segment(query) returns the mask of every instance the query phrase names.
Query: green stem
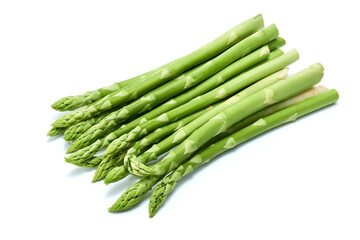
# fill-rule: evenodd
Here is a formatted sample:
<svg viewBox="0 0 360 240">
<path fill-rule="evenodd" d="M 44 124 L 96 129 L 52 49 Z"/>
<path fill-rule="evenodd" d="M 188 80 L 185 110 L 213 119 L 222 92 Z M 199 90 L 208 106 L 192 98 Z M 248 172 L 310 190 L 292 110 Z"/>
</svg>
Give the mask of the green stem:
<svg viewBox="0 0 360 240">
<path fill-rule="evenodd" d="M 323 68 L 321 64 L 314 64 L 308 68 L 293 75 L 285 80 L 276 83 L 250 96 L 226 109 L 211 119 L 205 124 L 195 131 L 175 149 L 169 152 L 170 153 L 159 162 L 153 165 L 147 166 L 144 164 L 137 164 L 137 175 L 143 176 L 150 175 L 162 175 L 168 173 L 174 169 L 191 155 L 196 150 L 212 138 L 221 133 L 236 123 L 248 116 L 272 104 L 285 100 L 311 87 L 319 82 L 323 76 Z"/>
<path fill-rule="evenodd" d="M 158 129 L 150 134 L 146 136 L 141 140 L 137 142 L 128 150 L 127 154 L 131 154 L 136 155 L 143 153 L 149 146 L 158 142 L 162 140 L 171 134 L 178 129 L 192 121 L 211 109 L 214 107 L 210 106 L 205 109 L 191 115 L 185 118 L 161 128 Z M 107 184 L 119 181 L 130 174 L 125 166 L 119 166 L 121 167 L 116 167 L 109 172 L 106 176 L 104 182 Z M 111 155 L 119 153 L 119 149 L 123 149 L 123 147 L 116 145 L 123 143 L 117 139 L 112 142 L 106 150 L 105 155 Z"/>
<path fill-rule="evenodd" d="M 158 117 L 148 121 L 134 129 L 130 132 L 127 141 L 132 141 L 155 130 L 155 129 L 184 117 L 204 107 L 227 97 L 269 75 L 282 69 L 295 61 L 299 58 L 297 50 L 293 50 L 281 56 L 247 71 L 235 77 L 216 88 L 180 106 L 162 114 Z"/>
<path fill-rule="evenodd" d="M 129 86 L 125 86 L 122 90 L 118 90 L 109 94 L 101 99 L 79 110 L 63 116 L 53 123 L 53 126 L 58 127 L 68 127 L 80 121 L 90 118 L 115 107 L 120 106 L 131 100 L 136 99 L 144 94 L 179 75 L 184 72 L 202 63 L 226 50 L 234 45 L 241 40 L 247 37 L 255 32 L 263 26 L 262 16 L 259 15 L 254 18 L 248 20 L 199 49 L 160 68 L 148 76 L 139 84 Z"/>
<path fill-rule="evenodd" d="M 178 130 L 173 134 L 158 144 L 154 144 L 151 148 L 141 155 L 139 156 L 129 153 L 126 157 L 124 162 L 130 173 L 137 175 L 142 175 L 142 169 L 143 164 L 156 159 L 162 154 L 168 151 L 183 141 L 187 137 L 207 122 L 207 121 L 223 111 L 255 93 L 285 78 L 287 73 L 287 68 L 273 74 L 254 84 L 220 104 L 209 111 L 203 114 L 195 120 L 183 127 Z"/>
<path fill-rule="evenodd" d="M 224 152 L 258 135 L 271 129 L 291 121 L 294 121 L 300 117 L 336 102 L 338 98 L 338 94 L 336 90 L 328 90 L 301 102 L 286 108 L 267 117 L 258 119 L 255 123 L 238 131 L 231 135 L 226 137 L 211 145 L 191 158 L 190 160 L 182 164 L 175 170 L 158 184 L 154 189 L 151 196 L 149 206 L 149 210 L 150 218 L 154 216 L 167 197 L 173 190 L 178 182 L 180 180 L 186 175 L 190 173 L 198 167 L 208 162 L 215 157 Z"/>
<path fill-rule="evenodd" d="M 145 122 L 155 118 L 162 114 L 183 104 L 198 96 L 199 96 L 220 85 L 232 77 L 261 62 L 266 61 L 267 57 L 272 58 L 281 55 L 281 51 L 275 51 L 270 53 L 270 55 L 266 54 L 266 46 L 242 58 L 229 66 L 198 85 L 190 89 L 184 93 L 168 101 L 160 106 L 145 114 L 141 116 L 129 123 L 121 130 L 120 129 L 118 137 L 120 137 L 124 134 L 126 134 L 133 129 L 137 129 L 137 126 L 142 124 Z M 90 145 L 97 138 L 90 134 L 85 134 L 73 143 L 68 151 L 68 153 L 75 151 Z M 97 132 L 103 132 L 101 130 Z M 124 137 L 126 140 L 127 136 Z M 136 140 L 135 138 L 132 140 Z"/>
</svg>

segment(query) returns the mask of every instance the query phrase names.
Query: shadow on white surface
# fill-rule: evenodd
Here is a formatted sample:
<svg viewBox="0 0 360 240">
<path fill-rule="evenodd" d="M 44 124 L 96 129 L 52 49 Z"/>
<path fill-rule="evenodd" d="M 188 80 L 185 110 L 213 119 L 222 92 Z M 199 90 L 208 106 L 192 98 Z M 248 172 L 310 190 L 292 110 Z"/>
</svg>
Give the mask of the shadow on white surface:
<svg viewBox="0 0 360 240">
<path fill-rule="evenodd" d="M 67 175 L 67 176 L 72 177 L 77 177 L 85 174 L 90 172 L 94 172 L 95 170 L 96 169 L 86 168 L 82 168 L 78 167 L 80 168 L 76 168 L 70 171 Z"/>
<path fill-rule="evenodd" d="M 135 176 L 130 175 L 115 183 L 111 183 L 109 186 L 109 190 L 106 192 L 105 197 L 107 198 L 111 198 L 115 196 L 120 196 L 126 189 L 134 184 L 140 180 L 140 178 Z"/>
</svg>

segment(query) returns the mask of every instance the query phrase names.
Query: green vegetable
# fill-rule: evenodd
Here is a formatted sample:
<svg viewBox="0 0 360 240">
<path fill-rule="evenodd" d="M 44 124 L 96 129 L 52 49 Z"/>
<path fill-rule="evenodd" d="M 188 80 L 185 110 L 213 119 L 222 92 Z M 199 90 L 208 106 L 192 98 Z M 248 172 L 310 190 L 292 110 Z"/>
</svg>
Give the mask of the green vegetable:
<svg viewBox="0 0 360 240">
<path fill-rule="evenodd" d="M 58 100 L 51 106 L 54 110 L 61 111 L 71 111 L 76 109 L 90 104 L 96 101 L 113 92 L 121 89 L 127 86 L 134 84 L 146 76 L 144 73 L 143 75 L 123 81 L 114 83 L 114 84 L 92 91 L 89 91 L 83 94 L 72 96 L 70 96 L 64 97 Z"/>
<path fill-rule="evenodd" d="M 162 126 L 185 116 L 204 107 L 227 97 L 237 92 L 243 88 L 285 67 L 294 62 L 299 58 L 297 50 L 293 50 L 281 56 L 243 73 L 226 82 L 220 86 L 186 103 L 163 114 L 156 118 L 146 122 L 132 130 L 128 135 L 127 141 L 133 141 L 144 135 L 145 135 Z"/>
<path fill-rule="evenodd" d="M 92 182 L 95 182 L 104 179 L 108 172 L 112 170 L 113 168 L 122 164 L 123 164 L 123 160 L 126 154 L 127 153 L 121 153 L 116 155 L 104 157 L 97 167 Z"/>
<path fill-rule="evenodd" d="M 193 120 L 199 117 L 208 110 L 209 110 L 213 107 L 211 105 L 205 109 L 203 109 L 191 115 L 163 127 L 158 129 L 150 134 L 146 136 L 141 140 L 135 143 L 129 152 L 140 152 L 153 143 L 157 142 L 161 140 L 172 133 L 176 130 L 192 121 Z M 107 148 L 104 155 L 112 155 L 116 154 L 124 149 L 128 149 L 128 145 L 134 142 L 125 142 L 118 138 L 111 143 Z M 125 143 L 126 147 L 122 145 Z"/>
<path fill-rule="evenodd" d="M 116 126 L 121 123 L 142 113 L 150 110 L 169 99 L 196 85 L 220 71 L 239 59 L 274 39 L 278 36 L 278 30 L 274 25 L 272 25 L 244 39 L 229 49 L 200 66 L 191 71 L 187 72 L 149 92 L 142 97 L 118 110 L 113 112 L 107 116 L 99 123 L 92 127 L 84 134 L 89 140 L 91 142 L 107 134 Z M 263 52 L 260 52 L 260 56 L 269 54 L 269 49 L 267 48 L 262 48 Z"/>
<path fill-rule="evenodd" d="M 126 210 L 130 208 L 140 201 L 149 190 L 150 192 L 151 188 L 164 176 L 148 176 L 150 177 L 145 177 L 140 180 L 135 184 L 129 187 L 112 206 L 112 207 L 109 208 L 109 212 L 118 212 Z"/>
<path fill-rule="evenodd" d="M 190 160 L 182 164 L 175 170 L 158 184 L 154 189 L 151 196 L 149 206 L 149 212 L 150 218 L 154 216 L 166 198 L 174 189 L 178 181 L 201 165 L 208 162 L 215 157 L 224 152 L 258 135 L 271 129 L 286 123 L 293 121 L 302 116 L 336 102 L 338 98 L 338 93 L 334 90 L 330 90 L 319 94 L 301 102 L 291 106 L 264 118 L 261 118 L 251 125 L 242 129 L 231 135 L 224 138 L 201 151 L 190 159 Z"/>
<path fill-rule="evenodd" d="M 92 157 L 88 159 L 86 160 L 88 161 L 81 162 L 77 162 L 73 164 L 79 167 L 93 168 L 97 168 L 98 166 L 104 158 L 104 156 L 102 155 L 98 156 Z"/>
<path fill-rule="evenodd" d="M 71 126 L 68 128 L 67 129 L 64 134 L 64 140 L 68 141 L 68 142 L 76 140 L 79 137 L 90 128 L 99 122 L 107 116 L 110 112 L 109 111 L 102 114 L 88 119 Z"/>
<path fill-rule="evenodd" d="M 276 38 L 270 42 L 269 41 L 268 46 L 270 51 L 276 51 L 274 50 L 278 49 L 286 44 L 286 43 L 285 39 L 281 38 L 282 37 L 278 37 Z"/>
<path fill-rule="evenodd" d="M 270 106 L 260 111 L 255 113 L 248 117 L 235 124 L 228 129 L 223 133 L 219 134 L 208 142 L 206 144 L 200 151 L 207 149 L 210 145 L 225 138 L 246 127 L 260 119 L 283 109 L 312 97 L 322 92 L 327 91 L 325 87 L 320 86 L 316 86 L 309 89 L 293 97 L 279 103 Z M 159 181 L 164 177 L 162 176 L 149 176 L 143 177 L 143 181 L 147 183 L 147 189 L 142 189 L 141 196 L 139 193 L 136 197 L 134 201 L 133 198 L 126 198 L 130 201 L 133 201 L 136 203 L 140 201 L 142 197 L 144 197 L 147 191 L 148 191 Z M 115 171 L 115 168 L 106 176 L 105 181 L 106 184 L 110 183 L 112 179 L 120 178 L 117 180 L 120 180 L 127 175 L 126 173 L 126 169 L 124 166 L 120 166 L 118 171 Z M 161 201 L 165 199 L 166 195 L 162 195 Z M 110 177 L 109 175 L 114 171 L 114 176 Z M 124 194 L 123 200 L 127 194 Z M 159 207 L 160 203 L 155 206 Z M 146 180 L 150 178 L 150 181 Z M 129 209 L 129 205 L 126 209 Z M 121 210 L 126 210 L 122 208 L 121 208 Z M 180 169 L 180 167 L 177 168 Z"/>
<path fill-rule="evenodd" d="M 218 38 L 197 50 L 162 67 L 155 71 L 139 84 L 125 86 L 122 90 L 118 90 L 107 95 L 101 99 L 77 111 L 72 112 L 61 117 L 51 125 L 57 127 L 68 127 L 76 123 L 100 114 L 100 113 L 121 105 L 129 101 L 137 98 L 186 71 L 207 60 L 219 54 L 234 45 L 245 37 L 247 37 L 255 32 L 263 26 L 262 16 L 259 15 L 244 22 Z"/>
<path fill-rule="evenodd" d="M 210 90 L 220 85 L 227 80 L 260 62 L 266 60 L 267 57 L 275 58 L 275 56 L 281 55 L 281 50 L 270 53 L 270 55 L 266 54 L 266 46 L 248 55 L 232 64 L 223 70 L 214 75 L 205 81 L 194 87 L 190 89 L 184 93 L 170 100 L 158 107 L 127 124 L 125 128 L 121 130 L 118 136 L 119 137 L 127 133 L 139 125 L 151 119 L 155 118 L 164 113 L 183 104 L 200 95 L 205 93 Z M 95 138 L 88 134 L 84 134 L 69 147 L 68 153 L 78 150 L 87 146 L 91 144 L 96 138 Z"/>
<path fill-rule="evenodd" d="M 140 154 L 146 150 L 150 145 L 158 142 L 165 138 L 179 128 L 187 124 L 200 116 L 205 112 L 213 108 L 212 106 L 207 108 L 199 111 L 185 118 L 158 129 L 150 134 L 146 136 L 141 140 L 135 143 L 135 145 L 132 141 L 133 146 L 129 149 L 127 153 L 131 153 L 136 155 Z M 113 168 L 106 176 L 105 181 L 106 184 L 112 183 L 120 180 L 127 176 L 129 173 L 127 169 L 123 166 Z M 121 151 L 120 148 L 113 144 L 118 140 L 114 140 L 106 150 L 105 155 L 109 155 L 108 150 L 112 153 L 110 155 L 116 154 Z M 114 148 L 110 148 L 111 144 Z"/>
<path fill-rule="evenodd" d="M 53 137 L 61 134 L 68 128 L 63 128 L 53 127 L 48 131 L 47 136 Z"/>
<path fill-rule="evenodd" d="M 283 101 L 272 105 L 257 112 L 251 115 L 236 123 L 225 131 L 226 132 L 221 133 L 210 140 L 206 145 L 207 146 L 212 143 L 216 142 L 229 135 L 253 123 L 259 119 L 267 116 L 288 107 L 305 100 L 318 94 L 328 90 L 328 89 L 322 86 L 317 86 L 310 88 L 299 94 Z"/>
<path fill-rule="evenodd" d="M 105 185 L 106 184 L 113 183 L 119 181 L 129 175 L 129 173 L 126 167 L 124 165 L 122 166 L 116 167 L 111 170 L 106 176 L 104 180 Z"/>
<path fill-rule="evenodd" d="M 218 105 L 209 111 L 203 114 L 199 117 L 188 124 L 182 127 L 170 136 L 158 144 L 155 144 L 148 150 L 140 156 L 138 157 L 130 152 L 128 154 L 125 158 L 124 162 L 129 172 L 135 175 L 141 175 L 141 172 L 138 172 L 138 166 L 148 162 L 156 159 L 162 154 L 168 151 L 180 143 L 188 136 L 193 132 L 219 113 L 230 107 L 240 101 L 265 88 L 286 77 L 287 73 L 287 69 L 284 69 L 271 75 L 252 85 L 244 90 L 233 96 L 221 104 Z"/>
<path fill-rule="evenodd" d="M 298 73 L 293 75 L 285 80 L 280 81 L 258 92 L 231 106 L 211 119 L 195 131 L 175 149 L 169 152 L 169 154 L 156 164 L 149 166 L 141 163 L 136 165 L 136 175 L 144 176 L 151 175 L 162 175 L 171 171 L 181 164 L 185 160 L 195 151 L 209 140 L 227 129 L 239 121 L 255 112 L 275 103 L 282 101 L 295 95 L 303 91 L 320 82 L 323 76 L 323 68 L 321 64 L 315 64 Z"/>
</svg>

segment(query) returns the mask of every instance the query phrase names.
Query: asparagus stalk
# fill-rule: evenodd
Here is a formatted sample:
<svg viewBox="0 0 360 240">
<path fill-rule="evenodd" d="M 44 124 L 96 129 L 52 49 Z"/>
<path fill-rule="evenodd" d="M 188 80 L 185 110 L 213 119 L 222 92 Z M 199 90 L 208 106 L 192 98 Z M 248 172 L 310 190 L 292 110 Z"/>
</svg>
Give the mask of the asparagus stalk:
<svg viewBox="0 0 360 240">
<path fill-rule="evenodd" d="M 63 128 L 53 127 L 48 131 L 47 136 L 54 137 L 63 133 L 68 128 Z"/>
<path fill-rule="evenodd" d="M 109 212 L 120 212 L 126 210 L 130 208 L 140 201 L 149 190 L 159 181 L 160 181 L 163 176 L 151 176 L 149 177 L 145 177 L 140 180 L 135 184 L 129 187 L 112 206 L 112 207 L 109 208 Z"/>
<path fill-rule="evenodd" d="M 303 91 L 320 82 L 323 76 L 323 68 L 321 64 L 317 63 L 312 65 L 308 68 L 298 73 L 293 75 L 287 79 L 276 83 L 231 106 L 211 119 L 194 132 L 176 148 L 173 150 L 159 162 L 150 166 L 140 163 L 136 165 L 136 175 L 144 176 L 151 175 L 163 175 L 173 170 L 191 155 L 191 154 L 208 141 L 215 136 L 225 131 L 237 122 L 254 113 L 268 106 L 291 97 Z"/>
<path fill-rule="evenodd" d="M 137 155 L 142 153 L 152 144 L 159 142 L 172 133 L 176 130 L 192 121 L 197 118 L 206 112 L 214 107 L 210 106 L 205 109 L 199 111 L 185 118 L 161 128 L 158 129 L 150 134 L 146 136 L 141 140 L 137 142 L 129 149 L 127 153 Z M 130 174 L 125 166 L 114 167 L 111 171 L 109 171 L 105 178 L 105 183 L 107 184 L 115 182 L 120 180 Z M 115 143 L 111 149 L 109 146 L 106 150 L 104 155 L 108 155 L 118 154 L 119 150 Z M 111 154 L 107 153 L 110 148 Z M 116 139 L 113 143 L 117 141 Z"/>
<path fill-rule="evenodd" d="M 98 121 L 99 116 L 96 116 L 78 123 L 74 125 L 69 127 L 64 133 L 64 140 L 68 142 L 74 141 L 74 140 L 80 136 L 85 132 Z"/>
<path fill-rule="evenodd" d="M 210 92 L 214 95 L 212 102 L 218 101 L 226 97 L 218 94 L 219 92 L 225 95 L 229 95 L 234 92 L 234 89 L 240 89 L 260 79 L 264 76 L 266 76 L 290 64 L 298 59 L 298 51 L 293 50 L 260 66 L 243 74 L 242 74 L 230 81 L 232 84 L 225 83 L 228 89 L 225 90 L 221 88 L 216 90 L 216 88 Z M 99 139 L 90 145 L 80 149 L 67 158 L 64 159 L 68 162 L 75 164 L 75 162 L 86 162 L 86 160 L 92 157 L 99 151 L 108 146 L 111 142 L 125 134 L 131 129 L 135 130 L 137 125 L 141 122 L 146 122 L 142 124 L 146 124 L 147 119 L 152 119 L 149 117 L 156 117 L 158 108 L 141 117 L 136 119 L 128 124 L 127 124 L 106 136 L 105 138 Z M 211 101 L 211 99 L 199 97 L 201 98 L 203 107 L 206 107 Z M 79 148 L 75 141 L 70 147 L 67 152 L 73 152 L 74 150 Z M 189 101 L 195 104 L 201 104 L 197 101 Z M 202 109 L 196 106 L 198 105 L 193 105 L 197 110 Z M 191 107 L 187 103 L 186 106 Z M 174 121 L 180 118 L 179 116 Z M 236 79 L 239 81 L 232 81 Z M 190 111 L 190 113 L 196 111 Z M 179 96 L 185 95 L 186 93 Z"/>
<path fill-rule="evenodd" d="M 54 110 L 61 111 L 71 111 L 76 109 L 90 104 L 96 101 L 113 92 L 121 89 L 127 86 L 134 84 L 145 77 L 146 76 L 144 73 L 143 75 L 123 81 L 114 83 L 114 84 L 92 91 L 89 91 L 83 94 L 73 96 L 69 96 L 61 98 L 51 105 L 51 106 Z"/>
<path fill-rule="evenodd" d="M 177 184 L 177 182 L 200 166 L 222 153 L 256 136 L 262 133 L 279 126 L 288 122 L 294 121 L 300 117 L 336 102 L 338 98 L 338 94 L 336 90 L 330 90 L 319 94 L 301 102 L 286 108 L 269 116 L 260 119 L 251 125 L 238 131 L 232 135 L 228 136 L 199 152 L 188 161 L 182 164 L 175 170 L 158 184 L 154 189 L 151 196 L 149 206 L 149 213 L 150 217 L 153 217 L 167 197 L 173 190 Z"/>
<path fill-rule="evenodd" d="M 280 48 L 286 44 L 285 38 L 284 40 L 282 37 L 278 37 L 276 38 L 270 42 L 269 41 L 268 46 L 270 51 L 274 51 Z"/>
<path fill-rule="evenodd" d="M 198 96 L 202 93 L 206 93 L 205 91 L 201 92 L 196 90 L 203 88 L 201 89 L 207 89 L 210 87 L 202 88 L 201 83 L 198 87 L 196 87 L 174 99 L 169 101 L 168 103 L 171 102 L 175 103 L 176 101 L 177 105 L 173 105 L 172 109 L 173 108 L 177 107 L 176 106 L 181 104 L 187 102 L 190 97 L 193 96 Z M 128 133 L 130 134 L 125 134 L 119 137 L 116 141 L 116 143 L 113 143 L 119 151 L 127 148 L 128 144 L 132 142 L 132 141 L 127 139 L 139 139 L 136 137 L 130 135 L 134 133 L 132 132 Z M 282 50 L 278 49 L 276 49 L 270 53 L 268 58 L 265 60 L 251 67 L 250 69 L 254 68 L 255 66 L 259 66 L 264 63 L 266 63 L 284 54 Z M 227 77 L 216 75 L 211 78 L 211 81 L 216 82 L 216 79 L 227 79 L 230 75 L 225 75 Z M 240 66 L 239 61 L 246 60 L 244 59 L 251 56 L 249 55 L 242 59 L 222 71 L 230 71 L 232 66 L 236 64 Z M 271 42 L 277 41 L 280 42 L 284 44 L 286 42 L 284 41 L 275 39 Z M 210 80 L 210 79 L 203 83 L 204 85 L 208 83 L 212 84 Z M 110 143 L 109 148 L 115 148 L 115 146 L 111 146 L 111 144 Z M 166 112 L 165 109 L 161 109 L 161 112 Z M 164 106 L 164 105 L 160 107 L 155 110 L 160 110 L 160 108 Z M 137 131 L 136 129 L 140 128 L 141 127 L 138 127 L 132 131 Z M 219 81 L 217 81 L 217 84 L 219 84 Z M 194 91 L 197 94 L 193 94 Z M 279 43 L 278 46 L 280 46 Z M 120 170 L 123 171 L 123 169 Z"/>
<path fill-rule="evenodd" d="M 225 81 L 249 68 L 256 64 L 260 63 L 262 61 L 266 60 L 267 57 L 275 58 L 277 56 L 281 55 L 281 50 L 270 53 L 270 55 L 266 54 L 266 46 L 252 53 L 237 61 L 200 84 L 190 89 L 184 93 L 170 100 L 153 110 L 134 120 L 130 123 L 126 125 L 126 127 L 119 137 L 127 133 L 134 128 L 140 124 L 156 117 L 157 117 L 163 113 L 168 111 L 181 105 L 200 95 L 205 93 L 210 90 L 220 85 Z M 95 139 L 88 135 L 84 135 L 83 137 L 79 137 L 79 139 L 72 144 L 68 150 L 68 153 L 70 153 L 85 147 L 91 144 Z"/>
<path fill-rule="evenodd" d="M 88 159 L 86 160 L 88 161 L 81 162 L 77 162 L 73 164 L 79 167 L 93 168 L 97 168 L 100 163 L 104 158 L 104 156 L 102 155 L 98 156 L 92 157 Z"/>
<path fill-rule="evenodd" d="M 84 135 L 89 138 L 91 142 L 105 135 L 113 128 L 117 125 L 143 112 L 149 111 L 158 105 L 188 89 L 196 85 L 220 71 L 239 59 L 274 39 L 278 34 L 278 30 L 274 25 L 272 25 L 244 39 L 229 49 L 197 68 L 176 78 L 149 92 L 142 97 L 122 108 L 113 112 L 106 117 L 99 123 L 89 129 Z M 260 54 L 269 55 L 269 50 L 266 46 Z"/>
<path fill-rule="evenodd" d="M 255 113 L 249 116 L 238 122 L 229 128 L 224 132 L 216 136 L 206 143 L 206 146 L 210 145 L 230 135 L 245 127 L 250 125 L 255 122 L 261 118 L 265 117 L 281 110 L 312 97 L 317 95 L 328 90 L 325 86 L 316 86 L 310 88 L 295 96 L 278 103 L 274 104 Z"/>
<path fill-rule="evenodd" d="M 124 165 L 113 168 L 108 174 L 107 174 L 104 180 L 105 185 L 106 184 L 113 183 L 119 181 L 129 175 L 129 171 L 127 169 Z"/>
<path fill-rule="evenodd" d="M 141 175 L 142 173 L 138 171 L 138 166 L 148 162 L 156 159 L 162 154 L 168 151 L 180 143 L 188 136 L 197 129 L 207 122 L 207 121 L 231 106 L 253 94 L 285 78 L 287 73 L 287 68 L 273 74 L 254 84 L 237 94 L 202 115 L 193 121 L 178 130 L 170 136 L 158 144 L 155 144 L 148 150 L 139 157 L 133 153 L 128 152 L 128 154 L 125 158 L 124 162 L 129 172 L 135 175 Z"/>
<path fill-rule="evenodd" d="M 64 136 L 64 140 L 69 141 L 67 142 L 74 141 L 89 129 L 93 126 L 98 123 L 103 119 L 109 114 L 112 112 L 110 111 L 109 111 L 102 113 L 102 114 L 88 119 L 71 126 L 65 131 Z"/>
<path fill-rule="evenodd" d="M 223 35 L 197 50 L 162 67 L 157 70 L 148 76 L 141 83 L 134 86 L 126 86 L 121 90 L 114 91 L 103 98 L 79 110 L 63 116 L 53 123 L 53 126 L 58 127 L 67 127 L 81 121 L 92 117 L 99 114 L 104 111 L 108 110 L 121 105 L 132 99 L 135 99 L 147 92 L 170 80 L 175 77 L 201 63 L 215 56 L 229 48 L 246 37 L 254 33 L 263 26 L 262 16 L 259 15 L 244 22 Z"/>
<path fill-rule="evenodd" d="M 325 87 L 320 86 L 316 86 L 309 89 L 293 97 L 279 103 L 270 106 L 250 116 L 235 124 L 224 132 L 218 135 L 209 141 L 203 148 L 198 151 L 202 154 L 201 150 L 209 148 L 212 144 L 217 142 L 225 138 L 229 139 L 229 136 L 259 120 L 259 119 L 270 115 L 281 110 L 312 97 L 322 92 L 328 91 Z M 125 197 L 128 196 L 125 192 L 116 205 L 118 211 L 122 211 L 128 209 L 136 203 L 140 201 L 151 188 L 161 180 L 164 176 L 149 176 L 145 177 L 144 176 L 142 181 L 146 182 L 147 188 L 142 188 L 141 194 L 131 195 L 135 197 Z M 125 171 L 126 171 L 124 166 L 121 166 L 117 169 L 123 169 L 123 171 L 118 171 L 112 178 L 120 177 L 119 181 L 123 177 L 127 175 Z M 155 199 L 155 203 L 159 202 L 160 204 L 154 204 L 155 207 L 150 209 L 158 209 L 158 208 L 166 197 L 166 194 L 162 194 L 162 198 Z M 107 184 L 111 182 L 110 174 L 115 170 L 115 168 L 105 177 L 105 183 Z M 174 171 L 180 171 L 177 169 L 182 169 L 183 173 L 185 173 L 186 168 L 179 167 Z M 161 182 L 166 182 L 167 177 Z M 131 206 L 126 203 L 132 202 Z M 165 186 L 161 190 L 167 189 Z M 203 164 L 201 161 L 199 165 Z M 176 175 L 175 173 L 170 175 Z M 172 176 L 171 179 L 175 179 Z M 132 190 L 132 187 L 128 188 Z M 157 197 L 160 194 L 156 194 Z M 169 192 L 172 190 L 171 188 Z M 127 199 L 126 201 L 123 199 Z M 161 199 L 161 201 L 157 200 Z M 154 213 L 157 211 L 153 211 Z"/>
<path fill-rule="evenodd" d="M 102 161 L 99 164 L 95 172 L 92 182 L 95 182 L 104 179 L 108 172 L 112 170 L 113 168 L 122 164 L 123 164 L 123 160 L 125 156 L 126 153 L 122 153 L 120 154 L 111 156 L 103 157 Z"/>
<path fill-rule="evenodd" d="M 127 129 L 133 129 L 138 123 L 139 122 L 134 120 L 130 123 L 126 125 L 123 125 L 122 127 L 106 136 L 105 138 L 100 139 L 88 146 L 77 151 L 67 158 L 65 158 L 66 162 L 71 163 L 76 165 L 80 164 L 84 164 L 90 159 L 99 151 L 105 148 L 113 141 L 123 134 L 129 130 Z M 210 109 L 212 108 L 208 108 L 206 109 Z"/>
<path fill-rule="evenodd" d="M 225 132 L 218 135 L 211 140 L 211 142 L 215 142 L 237 131 L 238 130 L 251 124 L 260 118 L 264 117 L 290 106 L 294 104 L 316 95 L 326 90 L 327 89 L 321 86 L 316 86 L 305 91 L 293 97 L 279 103 L 270 106 L 262 110 L 257 112 L 246 118 L 240 121 L 231 127 Z M 108 173 L 104 181 L 107 184 L 119 181 L 128 175 L 129 173 L 125 166 L 119 166 L 121 167 L 116 167 Z M 146 155 L 142 155 L 142 160 L 146 163 L 151 160 L 151 154 Z M 141 151 L 128 150 L 128 154 L 131 153 L 135 155 L 140 155 Z M 166 151 L 167 148 L 162 151 L 156 154 L 159 155 Z M 138 141 L 132 148 L 136 148 L 136 145 L 142 141 Z M 158 148 L 161 149 L 161 146 L 158 145 Z M 151 135 L 149 135 L 144 138 L 146 138 Z"/>
<path fill-rule="evenodd" d="M 183 105 L 164 113 L 158 117 L 148 121 L 132 130 L 128 135 L 127 141 L 133 141 L 146 134 L 168 123 L 188 115 L 197 110 L 202 108 L 207 105 L 213 103 L 229 96 L 249 85 L 283 68 L 296 61 L 299 57 L 297 50 L 293 50 L 279 57 L 237 76 L 218 87 L 194 99 Z"/>
<path fill-rule="evenodd" d="M 104 156 L 102 155 L 98 156 L 92 158 L 86 162 L 81 163 L 83 164 L 81 164 L 76 165 L 80 167 L 93 168 L 97 168 L 101 162 L 104 158 Z"/>
<path fill-rule="evenodd" d="M 133 147 L 128 150 L 132 153 L 137 153 L 141 152 L 150 145 L 161 140 L 169 135 L 181 127 L 187 124 L 195 119 L 199 117 L 207 111 L 213 108 L 213 106 L 210 106 L 205 109 L 203 109 L 197 112 L 178 121 L 170 124 L 158 129 L 150 134 L 146 136 L 141 140 L 135 143 Z M 116 154 L 120 152 L 124 149 L 128 148 L 128 146 L 124 147 L 121 145 L 125 142 L 118 138 L 111 143 L 106 149 L 104 155 L 112 155 Z M 125 143 L 131 143 L 130 141 Z"/>
</svg>

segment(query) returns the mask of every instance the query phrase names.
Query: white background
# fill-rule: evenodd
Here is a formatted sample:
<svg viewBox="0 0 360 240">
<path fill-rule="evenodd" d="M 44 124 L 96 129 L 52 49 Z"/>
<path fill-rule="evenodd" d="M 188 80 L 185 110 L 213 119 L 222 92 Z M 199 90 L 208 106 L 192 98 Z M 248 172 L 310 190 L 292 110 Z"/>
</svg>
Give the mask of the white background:
<svg viewBox="0 0 360 240">
<path fill-rule="evenodd" d="M 359 87 L 359 15 L 356 1 L 208 1 L 80 1 L 76 0 L 50 1 L 26 1 L 6 0 L 0 2 L 0 16 L 1 146 L 0 203 L 0 239 L 192 239 L 196 238 L 251 239 L 360 239 L 360 226 Z M 130 211 L 118 214 L 109 214 L 107 209 L 135 179 L 130 177 L 119 183 L 107 186 L 100 182 L 91 185 L 93 170 L 80 169 L 64 162 L 64 155 L 67 145 L 61 138 L 50 139 L 45 136 L 51 124 L 60 115 L 49 107 L 59 97 L 80 93 L 140 74 L 192 51 L 236 25 L 262 12 L 266 25 L 276 23 L 287 43 L 283 50 L 298 49 L 302 58 L 290 67 L 290 74 L 319 61 L 327 68 L 322 84 L 340 91 L 338 104 L 265 134 L 218 158 L 182 181 L 153 219 L 148 218 L 148 197 Z"/>
</svg>

